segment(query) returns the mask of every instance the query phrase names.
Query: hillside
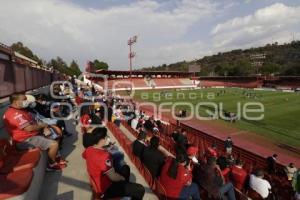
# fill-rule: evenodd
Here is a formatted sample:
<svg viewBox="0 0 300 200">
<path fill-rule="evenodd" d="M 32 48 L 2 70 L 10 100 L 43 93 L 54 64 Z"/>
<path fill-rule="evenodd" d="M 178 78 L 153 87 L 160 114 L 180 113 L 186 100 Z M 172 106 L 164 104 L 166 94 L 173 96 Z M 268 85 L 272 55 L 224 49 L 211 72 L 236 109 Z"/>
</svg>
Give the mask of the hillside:
<svg viewBox="0 0 300 200">
<path fill-rule="evenodd" d="M 201 72 L 197 75 L 216 75 L 221 76 L 250 75 L 259 74 L 268 75 L 272 74 L 279 75 L 300 75 L 300 41 L 293 41 L 293 42 L 281 45 L 277 43 L 272 44 L 268 44 L 262 47 L 253 48 L 247 49 L 238 49 L 227 52 L 221 52 L 215 55 L 210 56 L 206 56 L 200 59 L 189 62 L 184 61 L 167 65 L 166 64 L 156 67 L 151 67 L 145 68 L 142 70 L 151 71 L 164 71 L 168 70 L 173 71 L 188 71 L 188 66 L 192 64 L 199 64 L 201 67 Z M 265 54 L 265 59 L 253 58 L 253 56 L 258 55 Z M 260 62 L 263 64 L 261 66 L 253 64 L 254 63 Z"/>
</svg>

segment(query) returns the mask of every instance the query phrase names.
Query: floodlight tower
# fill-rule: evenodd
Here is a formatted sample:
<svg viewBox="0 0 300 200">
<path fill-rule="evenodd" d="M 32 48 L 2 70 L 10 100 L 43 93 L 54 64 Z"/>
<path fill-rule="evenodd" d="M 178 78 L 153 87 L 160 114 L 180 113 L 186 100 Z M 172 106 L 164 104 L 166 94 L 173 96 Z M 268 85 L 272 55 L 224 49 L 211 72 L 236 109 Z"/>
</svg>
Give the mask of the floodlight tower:
<svg viewBox="0 0 300 200">
<path fill-rule="evenodd" d="M 130 73 L 130 80 L 133 81 L 131 80 L 132 76 L 132 58 L 134 58 L 136 54 L 135 52 L 132 52 L 132 45 L 137 42 L 137 36 L 132 36 L 134 37 L 129 38 L 128 42 L 129 48 L 129 57 Z"/>
</svg>

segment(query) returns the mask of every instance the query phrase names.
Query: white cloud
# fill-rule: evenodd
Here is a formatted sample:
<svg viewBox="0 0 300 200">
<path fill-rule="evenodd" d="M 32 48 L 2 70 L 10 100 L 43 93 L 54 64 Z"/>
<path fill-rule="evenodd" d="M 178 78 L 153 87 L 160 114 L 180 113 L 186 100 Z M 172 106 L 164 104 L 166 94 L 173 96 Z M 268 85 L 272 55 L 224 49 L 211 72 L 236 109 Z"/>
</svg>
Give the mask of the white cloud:
<svg viewBox="0 0 300 200">
<path fill-rule="evenodd" d="M 254 14 L 243 17 L 237 17 L 215 26 L 211 33 L 214 38 L 214 47 L 222 49 L 235 48 L 242 48 L 252 46 L 262 45 L 276 41 L 282 43 L 291 41 L 291 32 L 299 32 L 300 22 L 300 7 L 290 7 L 285 5 L 281 3 L 276 3 L 262 9 L 257 10 Z"/>
<path fill-rule="evenodd" d="M 135 34 L 139 35 L 139 41 L 135 48 L 138 50 L 138 57 L 134 63 L 139 66 L 146 66 L 157 64 L 173 62 L 179 59 L 189 58 L 198 55 L 189 48 L 195 48 L 199 49 L 199 45 L 180 42 L 178 42 L 188 31 L 190 27 L 198 21 L 215 13 L 217 5 L 209 0 L 188 0 L 176 1 L 176 5 L 174 9 L 161 11 L 159 3 L 151 0 L 140 1 L 124 6 L 117 6 L 106 9 L 87 9 L 71 3 L 70 1 L 48 0 L 29 0 L 23 1 L 12 0 L 1 2 L 0 13 L 0 41 L 9 44 L 13 42 L 20 41 L 31 47 L 38 54 L 47 59 L 60 55 L 68 61 L 73 58 L 84 64 L 86 60 L 96 58 L 103 59 L 113 66 L 114 69 L 126 69 L 128 64 L 127 58 L 128 52 L 128 48 L 126 42 L 129 37 Z"/>
<path fill-rule="evenodd" d="M 228 11 L 232 12 L 240 6 L 236 1 L 228 0 L 223 2 L 211 0 L 172 0 L 160 2 L 149 0 L 138 1 L 127 5 L 112 6 L 104 9 L 88 8 L 73 4 L 70 0 L 66 1 L 56 0 L 29 0 L 23 1 L 11 0 L 9 1 L 1 1 L 0 14 L 0 41 L 9 44 L 18 41 L 22 41 L 39 55 L 48 60 L 59 55 L 69 62 L 74 58 L 84 67 L 86 60 L 97 58 L 106 61 L 115 69 L 128 69 L 128 52 L 127 39 L 131 36 L 138 34 L 138 43 L 134 46 L 137 56 L 134 61 L 135 68 L 139 67 L 156 65 L 194 59 L 205 55 L 235 48 L 243 48 L 261 45 L 274 41 L 285 42 L 291 39 L 291 32 L 295 32 L 297 37 L 300 31 L 300 7 L 290 7 L 280 3 L 274 4 L 258 10 L 252 14 L 244 17 L 237 17 L 218 24 L 211 30 L 203 24 L 210 26 L 222 19 Z M 198 37 L 192 32 L 196 29 L 201 30 L 204 34 Z M 189 39 L 190 34 L 195 39 Z"/>
</svg>

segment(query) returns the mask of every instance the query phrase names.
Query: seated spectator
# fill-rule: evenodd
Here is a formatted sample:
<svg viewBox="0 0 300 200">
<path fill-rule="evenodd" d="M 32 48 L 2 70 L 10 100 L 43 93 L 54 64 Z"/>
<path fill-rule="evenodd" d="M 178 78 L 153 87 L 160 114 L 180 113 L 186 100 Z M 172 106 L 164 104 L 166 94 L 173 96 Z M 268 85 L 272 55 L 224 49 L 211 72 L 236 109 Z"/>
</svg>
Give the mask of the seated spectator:
<svg viewBox="0 0 300 200">
<path fill-rule="evenodd" d="M 198 181 L 201 186 L 207 190 L 210 195 L 213 195 L 214 198 L 219 199 L 235 200 L 235 197 L 234 188 L 231 182 L 226 184 L 220 168 L 219 167 L 216 163 L 216 159 L 214 157 L 210 157 L 207 161 L 207 164 L 204 166 L 202 175 Z"/>
<path fill-rule="evenodd" d="M 194 183 L 192 181 L 192 173 L 189 165 L 185 155 L 179 154 L 175 159 L 173 158 L 168 158 L 165 164 L 162 169 L 161 175 L 159 181 L 160 179 L 161 184 L 165 187 L 167 197 L 170 199 L 188 199 L 192 198 L 193 200 L 200 199 L 199 191 L 198 186 Z"/>
<path fill-rule="evenodd" d="M 199 162 L 197 158 L 198 156 L 198 148 L 193 146 L 190 146 L 187 150 L 187 155 L 191 162 L 192 165 L 192 163 L 195 164 L 199 164 Z"/>
<path fill-rule="evenodd" d="M 134 141 L 133 144 L 132 148 L 133 152 L 133 154 L 139 158 L 141 161 L 142 157 L 143 153 L 144 153 L 144 149 L 146 148 L 145 139 L 146 139 L 146 135 L 145 131 L 141 130 L 140 130 L 137 140 Z"/>
<path fill-rule="evenodd" d="M 247 173 L 245 169 L 243 169 L 243 162 L 241 160 L 237 159 L 236 162 L 237 163 L 233 166 L 231 171 L 232 179 L 234 185 L 237 189 L 242 190 L 244 187 L 246 180 L 248 174 Z"/>
<path fill-rule="evenodd" d="M 40 148 L 42 150 L 47 150 L 49 159 L 47 169 L 49 171 L 61 170 L 63 164 L 66 164 L 61 160 L 61 164 L 55 161 L 57 156 L 58 150 L 58 143 L 54 140 L 46 138 L 43 134 L 48 134 L 53 132 L 51 128 L 48 124 L 37 122 L 33 119 L 31 114 L 24 109 L 28 106 L 28 102 L 24 94 L 14 94 L 10 96 L 10 102 L 11 104 L 4 114 L 3 118 L 5 126 L 11 136 L 13 141 L 18 149 L 28 149 L 34 147 Z"/>
<path fill-rule="evenodd" d="M 212 157 L 217 158 L 218 156 L 217 148 L 216 144 L 212 144 L 212 146 L 207 148 L 206 152 L 205 156 L 206 154 L 206 158 L 208 158 Z"/>
<path fill-rule="evenodd" d="M 156 128 L 156 124 L 154 120 L 153 116 L 149 117 L 149 118 L 145 120 L 144 126 L 146 130 L 152 131 L 155 126 Z"/>
<path fill-rule="evenodd" d="M 46 96 L 42 94 L 36 96 L 36 105 L 34 109 L 41 115 L 47 118 L 48 118 L 52 117 L 50 115 L 50 108 L 48 104 L 47 106 Z"/>
<path fill-rule="evenodd" d="M 271 191 L 271 186 L 269 182 L 267 180 L 263 179 L 264 177 L 264 172 L 261 170 L 257 170 L 255 173 L 250 175 L 250 180 L 249 182 L 250 188 L 257 192 L 259 194 L 260 194 L 263 199 L 266 199 L 269 195 Z"/>
<path fill-rule="evenodd" d="M 189 144 L 187 136 L 186 137 L 187 133 L 186 130 L 182 129 L 181 132 L 178 133 L 177 136 L 176 135 L 174 136 L 177 137 L 176 140 L 176 144 L 177 148 L 180 148 L 186 151 L 189 146 Z"/>
<path fill-rule="evenodd" d="M 232 154 L 228 154 L 226 158 L 226 159 L 228 166 L 228 167 L 232 167 L 235 163 L 235 159 L 233 155 Z"/>
<path fill-rule="evenodd" d="M 121 107 L 122 106 L 118 105 L 115 110 L 113 114 L 114 114 L 115 120 L 114 118 L 114 123 L 119 127 L 121 123 L 121 121 L 123 118 L 123 114 L 121 108 Z"/>
<path fill-rule="evenodd" d="M 278 155 L 277 154 L 273 154 L 273 155 L 267 158 L 267 170 L 269 174 L 273 174 L 276 173 L 276 163 Z"/>
<path fill-rule="evenodd" d="M 136 130 L 137 128 L 138 122 L 139 120 L 137 116 L 136 118 L 135 118 L 131 120 L 131 124 L 130 124 L 132 129 Z"/>
<path fill-rule="evenodd" d="M 142 161 L 143 163 L 147 168 L 150 172 L 153 177 L 157 177 L 160 175 L 161 169 L 164 163 L 165 158 L 163 153 L 158 149 L 159 145 L 159 138 L 155 136 L 153 136 L 150 140 L 150 146 L 146 147 L 144 150 L 142 157 Z"/>
<path fill-rule="evenodd" d="M 294 175 L 292 183 L 294 191 L 295 191 L 295 198 L 296 200 L 300 200 L 300 169 L 298 169 L 296 173 Z"/>
<path fill-rule="evenodd" d="M 64 120 L 52 119 L 51 117 L 50 104 L 51 103 L 46 101 L 46 96 L 42 94 L 41 95 L 37 95 L 37 97 L 31 96 L 33 95 L 26 95 L 27 99 L 27 100 L 31 99 L 31 102 L 27 110 L 32 113 L 34 113 L 35 118 L 50 125 L 57 125 L 60 129 L 62 132 L 62 134 L 68 137 L 72 135 L 72 133 L 68 133 L 66 130 L 66 126 Z M 60 106 L 53 106 L 52 109 L 52 113 L 54 116 L 55 117 L 61 117 L 63 116 L 59 116 L 58 112 L 60 112 Z"/>
<path fill-rule="evenodd" d="M 102 114 L 102 110 L 103 106 L 99 107 L 98 107 L 91 112 L 90 116 L 91 120 L 91 124 L 97 125 L 101 125 L 102 123 L 103 118 Z"/>
<path fill-rule="evenodd" d="M 218 157 L 217 160 L 217 165 L 221 168 L 219 169 L 223 170 L 229 167 L 229 164 L 226 157 L 223 155 L 222 155 Z M 213 157 L 215 156 L 210 156 Z"/>
<path fill-rule="evenodd" d="M 179 131 L 177 130 L 173 131 L 173 133 L 171 135 L 171 136 L 175 143 L 177 143 L 179 135 Z"/>
<path fill-rule="evenodd" d="M 81 116 L 80 119 L 81 126 L 82 138 L 83 146 L 86 148 L 93 145 L 94 143 L 94 137 L 92 133 L 93 129 L 96 128 L 92 125 L 92 121 L 90 113 L 90 106 L 83 106 L 80 111 Z"/>
<path fill-rule="evenodd" d="M 231 154 L 232 153 L 232 149 L 233 143 L 231 139 L 231 137 L 227 137 L 227 138 L 224 143 L 225 149 L 227 154 Z"/>
<path fill-rule="evenodd" d="M 294 163 L 290 163 L 289 165 L 285 167 L 285 170 L 288 180 L 291 181 L 293 180 L 294 175 L 297 171 L 297 169 L 294 165 Z"/>
<path fill-rule="evenodd" d="M 145 190 L 142 185 L 134 183 L 129 182 L 130 170 L 129 166 L 125 165 L 119 170 L 117 172 L 113 167 L 113 163 L 111 155 L 105 148 L 110 142 L 105 131 L 98 129 L 95 133 L 95 144 L 89 147 L 84 151 L 82 156 L 86 161 L 88 174 L 92 177 L 96 184 L 97 188 L 101 193 L 101 199 L 107 199 L 119 197 L 130 197 L 134 200 L 142 200 L 145 192 Z"/>
</svg>

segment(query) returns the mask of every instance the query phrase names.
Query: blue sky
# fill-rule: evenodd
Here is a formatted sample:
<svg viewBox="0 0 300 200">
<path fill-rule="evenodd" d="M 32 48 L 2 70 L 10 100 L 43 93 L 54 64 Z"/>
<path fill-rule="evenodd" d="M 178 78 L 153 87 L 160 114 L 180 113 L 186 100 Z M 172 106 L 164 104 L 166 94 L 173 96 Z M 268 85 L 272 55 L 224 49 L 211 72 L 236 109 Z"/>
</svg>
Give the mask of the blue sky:
<svg viewBox="0 0 300 200">
<path fill-rule="evenodd" d="M 0 13 L 0 43 L 10 44 L 16 41 L 21 41 L 33 49 L 35 53 L 48 60 L 59 55 L 69 62 L 73 59 L 77 60 L 83 69 L 87 60 L 99 59 L 108 63 L 112 69 L 128 70 L 128 52 L 127 39 L 133 35 L 138 35 L 138 43 L 134 46 L 137 56 L 134 61 L 134 68 L 153 66 L 185 60 L 191 60 L 219 52 L 240 48 L 246 48 L 264 45 L 276 41 L 280 43 L 291 42 L 293 32 L 296 39 L 300 39 L 300 1 L 296 0 L 203 0 L 98 0 L 30 0 L 23 1 L 12 0 L 1 2 Z"/>
</svg>

